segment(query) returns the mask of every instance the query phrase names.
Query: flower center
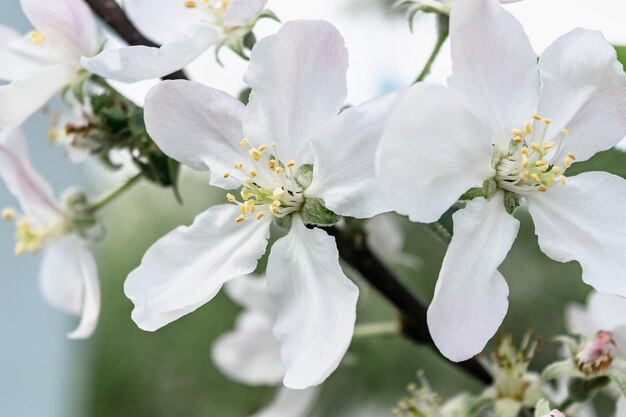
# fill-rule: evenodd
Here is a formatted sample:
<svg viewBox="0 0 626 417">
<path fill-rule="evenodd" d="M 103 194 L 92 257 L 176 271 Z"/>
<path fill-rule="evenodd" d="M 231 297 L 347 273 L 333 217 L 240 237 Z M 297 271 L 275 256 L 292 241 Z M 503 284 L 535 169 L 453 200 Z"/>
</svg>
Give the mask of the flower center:
<svg viewBox="0 0 626 417">
<path fill-rule="evenodd" d="M 236 161 L 232 164 L 236 171 L 223 173 L 223 178 L 234 178 L 241 183 L 240 200 L 232 194 L 227 194 L 227 200 L 238 205 L 242 214 L 235 219 L 238 223 L 253 215 L 258 221 L 265 216 L 266 212 L 277 218 L 284 217 L 300 210 L 304 201 L 303 188 L 296 179 L 296 162 L 292 160 L 283 163 L 279 158 L 276 143 L 269 146 L 264 145 L 254 148 L 250 146 L 247 139 L 243 138 L 240 144 L 242 148 L 248 148 L 245 161 Z"/>
<path fill-rule="evenodd" d="M 202 7 L 206 10 L 212 19 L 208 23 L 213 23 L 219 25 L 223 22 L 227 7 L 228 7 L 232 0 L 188 0 L 183 3 L 184 7 L 191 9 Z"/>
<path fill-rule="evenodd" d="M 510 142 L 508 153 L 500 159 L 496 166 L 496 175 L 495 179 L 499 188 L 518 194 L 533 192 L 544 192 L 551 186 L 558 182 L 565 186 L 566 180 L 564 173 L 576 158 L 571 152 L 561 161 L 556 161 L 562 150 L 565 139 L 570 132 L 566 129 L 562 129 L 555 141 L 546 140 L 546 135 L 551 121 L 534 114 L 531 122 L 526 122 L 523 129 L 512 129 L 513 136 Z"/>
<path fill-rule="evenodd" d="M 36 253 L 43 247 L 55 241 L 69 231 L 71 227 L 67 219 L 63 218 L 56 222 L 46 226 L 34 226 L 29 218 L 23 216 L 19 216 L 14 209 L 6 208 L 1 212 L 3 220 L 14 221 L 16 226 L 15 238 L 16 242 L 15 251 L 15 255 L 20 256 L 27 252 Z"/>
</svg>

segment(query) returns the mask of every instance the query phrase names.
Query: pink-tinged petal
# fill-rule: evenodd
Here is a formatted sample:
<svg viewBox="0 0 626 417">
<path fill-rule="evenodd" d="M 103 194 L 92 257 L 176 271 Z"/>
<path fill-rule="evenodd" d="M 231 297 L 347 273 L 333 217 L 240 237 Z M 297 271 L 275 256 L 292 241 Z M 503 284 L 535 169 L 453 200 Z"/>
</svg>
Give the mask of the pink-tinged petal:
<svg viewBox="0 0 626 417">
<path fill-rule="evenodd" d="M 339 112 L 347 94 L 346 75 L 348 64 L 348 54 L 340 33 L 329 23 L 322 21 L 293 21 L 285 24 L 278 33 L 260 40 L 252 51 L 249 68 L 243 80 L 254 90 L 245 115 L 244 132 L 251 142 L 267 144 L 274 143 L 278 144 L 277 152 L 282 160 L 295 160 L 299 164 L 313 162 L 310 140 L 317 130 Z"/>
<path fill-rule="evenodd" d="M 240 213 L 239 208 L 233 204 L 214 206 L 197 216 L 192 225 L 188 227 L 181 226 L 157 241 L 145 254 L 140 266 L 128 275 L 124 288 L 126 296 L 136 305 L 131 316 L 139 327 L 148 331 L 156 330 L 195 310 L 209 301 L 218 293 L 224 283 L 235 277 L 251 273 L 256 267 L 258 259 L 264 254 L 269 236 L 270 219 L 266 217 L 260 220 L 248 219 L 241 223 L 236 223 L 235 219 Z"/>
<path fill-rule="evenodd" d="M 278 390 L 278 394 L 270 404 L 251 417 L 308 417 L 312 411 L 319 396 L 320 391 L 317 387 L 304 390 L 292 390 L 282 387 Z"/>
<path fill-rule="evenodd" d="M 269 0 L 233 0 L 227 7 L 225 14 L 224 25 L 230 27 L 246 25 L 252 21 L 263 9 Z"/>
<path fill-rule="evenodd" d="M 83 0 L 55 0 L 51 1 L 29 0 L 21 0 L 22 9 L 37 31 L 45 35 L 49 41 L 62 50 L 64 55 L 69 58 L 73 57 L 77 60 L 81 55 L 90 56 L 95 55 L 101 46 L 102 40 L 95 18 L 91 10 Z"/>
<path fill-rule="evenodd" d="M 466 207 L 453 215 L 454 227 L 453 237 L 445 257 L 435 290 L 434 297 L 428 311 L 427 320 L 433 340 L 443 355 L 453 361 L 463 361 L 481 352 L 485 345 L 496 332 L 506 314 L 508 307 L 508 287 L 504 278 L 497 270 L 511 248 L 519 228 L 519 222 L 504 210 L 503 193 L 497 193 L 490 201 L 478 197 L 468 203 Z"/>
<path fill-rule="evenodd" d="M 392 93 L 344 111 L 318 130 L 311 141 L 315 158 L 313 180 L 305 192 L 306 195 L 324 200 L 326 206 L 337 214 L 359 218 L 367 218 L 391 210 L 391 206 L 384 198 L 375 173 L 376 152 L 384 129 L 388 121 L 389 116 L 399 98 L 399 93 Z"/>
<path fill-rule="evenodd" d="M 455 2 L 450 19 L 450 37 L 453 68 L 453 73 L 448 82 L 452 88 L 462 91 L 471 99 L 474 106 L 492 127 L 494 143 L 506 150 L 514 128 L 523 128 L 524 124 L 536 110 L 539 92 L 539 79 L 536 61 L 536 55 L 520 23 L 495 0 L 464 0 Z"/>
<path fill-rule="evenodd" d="M 561 129 L 566 128 L 571 132 L 564 139 L 565 143 L 560 154 L 556 156 L 557 164 L 561 162 L 568 152 L 574 153 L 577 160 L 584 160 L 599 152 L 613 147 L 626 136 L 626 77 L 622 64 L 618 62 L 615 49 L 609 44 L 600 32 L 581 29 L 576 29 L 556 40 L 542 55 L 539 66 L 542 84 L 542 91 L 538 112 L 540 116 L 551 120 L 548 130 L 548 139 L 553 140 L 561 134 Z"/>
<path fill-rule="evenodd" d="M 105 78 L 123 82 L 134 82 L 163 77 L 185 67 L 201 55 L 219 40 L 219 35 L 213 28 L 207 25 L 193 25 L 182 35 L 165 42 L 161 47 L 133 46 L 106 49 L 93 58 L 81 58 L 81 65 L 89 71 Z"/>
<path fill-rule="evenodd" d="M 320 384 L 336 369 L 350 344 L 355 325 L 358 288 L 344 274 L 339 264 L 339 258 L 335 240 L 320 229 L 308 229 L 299 217 L 295 216 L 289 233 L 274 244 L 271 250 L 267 268 L 268 288 L 277 308 L 277 317 L 274 329 L 274 335 L 281 345 L 281 357 L 286 370 L 284 382 L 285 386 L 292 389 L 303 389 Z"/>
<path fill-rule="evenodd" d="M 243 137 L 242 126 L 244 106 L 240 101 L 221 91 L 194 82 L 179 80 L 181 81 L 165 81 L 153 87 L 146 98 L 145 109 L 145 119 L 148 132 L 161 150 L 169 156 L 195 170 L 211 170 L 211 184 L 230 189 L 238 188 L 242 183 L 234 180 L 238 173 L 233 167 L 233 163 L 242 159 L 243 151 L 240 144 Z M 232 177 L 224 178 L 223 173 L 232 171 Z"/>
<path fill-rule="evenodd" d="M 382 138 L 377 157 L 377 168 L 380 189 L 394 210 L 409 216 L 411 220 L 421 222 L 434 222 L 470 188 L 481 187 L 486 179 L 494 176 L 495 171 L 491 165 L 492 147 L 489 127 L 481 120 L 477 119 L 468 107 L 463 95 L 439 85 L 427 83 L 421 83 L 409 89 L 392 114 Z"/>
<path fill-rule="evenodd" d="M 284 369 L 281 362 L 280 353 L 280 346 L 272 334 L 272 328 L 274 324 L 274 317 L 266 315 L 258 310 L 244 312 L 237 317 L 235 329 L 221 336 L 217 340 L 213 346 L 212 352 L 213 360 L 218 369 L 231 379 L 249 385 L 279 385 L 284 376 Z"/>
<path fill-rule="evenodd" d="M 85 242 L 75 235 L 70 235 L 54 243 L 45 250 L 40 270 L 40 287 L 43 295 L 52 306 L 66 312 L 81 316 L 81 320 L 77 328 L 68 334 L 69 339 L 82 339 L 90 337 L 97 325 L 100 309 L 100 290 L 96 263 Z"/>
<path fill-rule="evenodd" d="M 582 280 L 602 293 L 626 296 L 626 257 L 623 256 L 626 251 L 626 218 L 624 214 L 626 207 L 626 181 L 617 176 L 602 172 L 589 172 L 568 178 L 566 186 L 554 185 L 545 192 L 527 196 L 529 210 L 535 224 L 535 229 L 541 250 L 552 259 L 561 262 L 577 261 L 582 265 Z"/>
<path fill-rule="evenodd" d="M 168 0 L 123 0 L 122 5 L 126 13 L 130 19 L 142 34 L 158 44 L 163 44 L 187 30 L 190 26 L 201 23 L 208 17 L 202 7 L 190 8 L 185 7 L 184 1 Z"/>
<path fill-rule="evenodd" d="M 55 94 L 63 87 L 70 83 L 75 74 L 73 70 L 63 65 L 49 65 L 41 68 L 26 78 L 19 79 L 7 85 L 0 86 L 0 128 L 20 126 L 26 119 L 40 108 Z"/>
<path fill-rule="evenodd" d="M 28 155 L 26 138 L 20 130 L 12 129 L 5 129 L 0 134 L 0 176 L 11 193 L 18 201 L 22 209 L 34 226 L 44 227 L 59 220 L 61 215 L 53 196 L 53 192 L 49 184 L 32 166 Z"/>
</svg>

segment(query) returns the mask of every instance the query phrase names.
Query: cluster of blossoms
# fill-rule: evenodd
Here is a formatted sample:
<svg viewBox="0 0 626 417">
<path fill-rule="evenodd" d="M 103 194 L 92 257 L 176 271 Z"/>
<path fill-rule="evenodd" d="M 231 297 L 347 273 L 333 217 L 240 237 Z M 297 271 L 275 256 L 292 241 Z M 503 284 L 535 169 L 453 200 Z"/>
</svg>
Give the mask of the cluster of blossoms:
<svg viewBox="0 0 626 417">
<path fill-rule="evenodd" d="M 20 1 L 35 30 L 24 37 L 0 26 L 0 77 L 10 82 L 0 87 L 0 176 L 23 210 L 5 209 L 1 217 L 16 224 L 16 255 L 43 250 L 41 290 L 52 305 L 83 317 L 70 338 L 88 338 L 97 326 L 100 302 L 96 263 L 88 248 L 103 235 L 98 212 L 120 192 L 96 200 L 80 190 L 69 190 L 59 203 L 29 161 L 19 126 L 55 94 L 70 97 L 82 116 L 63 129 L 69 151 L 78 147 L 109 163 L 112 151 L 125 151 L 143 178 L 175 189 L 179 164 L 208 174 L 210 185 L 224 189 L 225 204 L 209 207 L 188 226 L 180 226 L 153 244 L 124 284 L 124 292 L 134 305 L 132 318 L 142 330 L 155 331 L 210 302 L 222 289 L 245 308 L 232 331 L 216 341 L 212 354 L 218 367 L 234 380 L 253 385 L 284 385 L 275 401 L 260 416 L 308 416 L 320 393 L 318 387 L 337 369 L 353 340 L 359 289 L 343 270 L 334 233 L 349 228 L 353 219 L 367 219 L 368 244 L 385 261 L 417 269 L 420 260 L 402 252 L 403 238 L 389 238 L 397 224 L 380 214 L 395 211 L 415 222 L 432 223 L 451 211 L 455 226 L 426 318 L 431 337 L 443 355 L 458 363 L 479 354 L 500 327 L 508 308 L 508 287 L 498 268 L 511 248 L 520 225 L 513 213 L 522 205 L 531 213 L 542 251 L 557 262 L 579 261 L 583 280 L 599 291 L 590 301 L 589 312 L 573 306 L 568 312 L 574 337 L 560 337 L 567 357 L 545 369 L 542 376 L 528 370 L 537 344 L 527 337 L 518 349 L 510 337 L 502 337 L 492 355 L 479 360 L 494 382 L 479 396 L 462 395 L 444 403 L 424 382 L 396 407 L 398 416 L 471 417 L 478 412 L 507 417 L 532 409 L 537 417 L 564 417 L 548 401 L 577 416 L 576 403 L 587 403 L 599 390 L 623 396 L 626 391 L 626 361 L 619 359 L 625 303 L 615 296 L 626 296 L 626 181 L 603 171 L 565 176 L 571 165 L 615 146 L 626 134 L 626 76 L 612 46 L 597 32 L 579 28 L 561 37 L 537 59 L 520 23 L 496 0 L 400 1 L 412 14 L 424 10 L 445 15 L 454 68 L 447 87 L 424 82 L 395 91 L 353 107 L 346 107 L 348 55 L 341 33 L 327 21 L 314 20 L 287 21 L 276 34 L 257 40 L 253 32 L 260 18 L 278 18 L 265 8 L 267 0 L 124 1 L 124 9 L 141 32 L 162 45 L 109 46 L 89 7 L 81 0 Z M 158 78 L 180 71 L 210 48 L 217 52 L 225 45 L 250 62 L 243 79 L 251 91 L 246 102 L 192 80 L 166 80 L 155 85 L 146 96 L 143 110 L 109 85 L 109 80 L 129 82 Z M 264 277 L 251 277 L 273 236 Z M 551 378 L 567 385 L 567 399 L 549 393 Z M 617 415 L 625 411 L 620 400 Z"/>
</svg>

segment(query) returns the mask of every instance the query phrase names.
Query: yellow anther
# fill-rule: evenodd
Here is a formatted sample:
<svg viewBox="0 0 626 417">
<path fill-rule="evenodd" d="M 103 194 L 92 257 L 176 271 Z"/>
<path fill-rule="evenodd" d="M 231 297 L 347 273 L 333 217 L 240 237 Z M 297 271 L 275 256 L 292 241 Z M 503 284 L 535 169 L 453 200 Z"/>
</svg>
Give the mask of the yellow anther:
<svg viewBox="0 0 626 417">
<path fill-rule="evenodd" d="M 15 252 L 15 256 L 19 256 L 23 255 L 26 251 L 27 250 L 27 246 L 26 243 L 22 242 L 18 242 L 15 247 L 14 254 Z"/>
<path fill-rule="evenodd" d="M 278 200 L 274 200 L 272 203 L 272 206 L 276 207 L 280 207 L 282 203 Z"/>
<path fill-rule="evenodd" d="M 554 141 L 544 141 L 542 145 L 543 149 L 546 150 L 553 148 L 556 144 Z"/>
<path fill-rule="evenodd" d="M 531 117 L 535 120 L 539 121 L 540 119 L 541 121 L 541 117 L 538 115 L 537 114 L 533 114 Z"/>
<path fill-rule="evenodd" d="M 23 218 L 17 224 L 17 229 L 19 233 L 24 234 L 30 232 L 30 224 L 28 220 L 29 219 Z"/>
<path fill-rule="evenodd" d="M 284 170 L 283 167 L 279 166 L 274 170 L 275 174 L 279 174 Z"/>
<path fill-rule="evenodd" d="M 542 119 L 541 122 L 546 125 L 549 125 L 551 122 L 551 120 L 549 119 Z"/>
<path fill-rule="evenodd" d="M 564 158 L 564 163 L 566 167 L 570 167 L 573 161 L 573 159 L 568 156 Z"/>
<path fill-rule="evenodd" d="M 267 148 L 267 146 L 265 145 L 261 145 L 258 149 L 260 152 L 264 152 Z"/>
<path fill-rule="evenodd" d="M 261 211 L 256 214 L 256 220 L 260 220 L 265 214 L 265 212 L 263 211 Z"/>
<path fill-rule="evenodd" d="M 532 125 L 528 122 L 526 122 L 524 126 L 524 130 L 525 134 L 529 134 L 532 133 Z"/>
<path fill-rule="evenodd" d="M 279 199 L 283 196 L 285 192 L 283 188 L 282 187 L 278 187 L 273 190 L 273 196 L 275 199 Z"/>
<path fill-rule="evenodd" d="M 571 133 L 569 129 L 565 128 L 562 128 L 561 131 L 562 134 L 566 136 L 570 134 Z"/>
<path fill-rule="evenodd" d="M 247 201 L 246 203 L 248 207 L 248 211 L 251 213 L 254 213 L 256 210 L 256 206 L 253 201 Z"/>
<path fill-rule="evenodd" d="M 551 172 L 555 173 L 553 174 L 557 174 L 561 173 L 562 170 L 561 167 L 557 166 L 553 166 Z"/>
<path fill-rule="evenodd" d="M 240 144 L 241 147 L 243 147 L 248 144 L 248 139 L 244 137 L 241 141 Z"/>
<path fill-rule="evenodd" d="M 243 167 L 243 163 L 241 162 L 235 162 L 234 164 L 234 168 L 238 169 L 242 169 Z"/>
<path fill-rule="evenodd" d="M 251 194 L 249 189 L 247 188 L 243 188 L 240 193 L 241 196 L 243 200 L 248 200 L 250 197 L 251 199 L 252 194 Z"/>
<path fill-rule="evenodd" d="M 27 245 L 27 250 L 31 253 L 33 254 L 37 252 L 40 248 L 40 243 L 38 242 L 32 242 Z"/>
<path fill-rule="evenodd" d="M 547 187 L 543 184 L 539 186 L 538 189 L 539 192 L 545 192 L 547 189 Z"/>
<path fill-rule="evenodd" d="M 252 170 L 249 171 L 249 175 L 251 178 L 255 178 L 257 175 L 256 171 Z"/>
<path fill-rule="evenodd" d="M 561 177 L 560 175 L 560 183 L 563 185 L 567 184 L 566 183 L 566 177 L 562 175 Z"/>
<path fill-rule="evenodd" d="M 519 129 L 512 129 L 512 131 L 513 135 L 518 136 L 522 136 L 523 134 L 523 132 Z"/>
<path fill-rule="evenodd" d="M 277 146 L 277 144 L 275 143 L 271 143 L 270 146 L 275 149 Z"/>
<path fill-rule="evenodd" d="M 269 208 L 270 213 L 275 216 L 279 215 L 278 214 L 278 207 L 274 206 L 275 205 L 270 205 Z"/>
<path fill-rule="evenodd" d="M 235 220 L 237 223 L 241 223 L 242 222 L 246 219 L 245 218 L 243 215 L 238 216 Z"/>
<path fill-rule="evenodd" d="M 523 154 L 522 155 L 522 166 L 523 168 L 527 168 L 529 164 L 529 161 L 527 155 Z"/>
<path fill-rule="evenodd" d="M 287 162 L 287 167 L 291 168 L 291 167 L 295 166 L 296 162 L 293 160 Z"/>
<path fill-rule="evenodd" d="M 542 168 L 549 165 L 548 164 L 545 160 L 537 160 L 535 163 L 535 164 L 537 167 Z"/>
<path fill-rule="evenodd" d="M 238 206 L 243 216 L 246 216 L 248 213 L 248 205 L 244 203 L 239 203 Z"/>
<path fill-rule="evenodd" d="M 228 172 L 224 172 L 223 174 L 223 178 L 229 178 L 231 176 L 230 172 L 226 171 Z"/>
<path fill-rule="evenodd" d="M 277 162 L 276 164 L 276 160 L 272 159 L 268 161 L 268 167 L 271 169 L 275 169 Z"/>
<path fill-rule="evenodd" d="M 196 2 L 192 0 L 189 0 L 184 2 L 184 6 L 188 8 L 193 8 L 197 7 L 197 3 Z"/>
<path fill-rule="evenodd" d="M 521 152 L 522 155 L 526 155 L 527 156 L 529 152 L 528 148 L 527 147 L 523 147 L 521 151 Z"/>
<path fill-rule="evenodd" d="M 532 143 L 531 146 L 531 148 L 535 151 L 539 153 L 542 153 L 543 151 L 542 147 L 539 145 L 535 143 Z"/>
<path fill-rule="evenodd" d="M 575 155 L 571 152 L 569 152 L 568 151 L 567 156 L 573 160 L 577 160 L 576 159 Z"/>
<path fill-rule="evenodd" d="M 226 197 L 227 197 L 228 202 L 231 202 L 232 203 L 236 201 L 236 200 L 235 196 L 229 193 L 228 193 Z"/>
<path fill-rule="evenodd" d="M 249 152 L 250 156 L 256 161 L 258 161 L 260 160 L 262 156 L 261 152 L 257 149 L 256 148 L 252 148 Z"/>
<path fill-rule="evenodd" d="M 522 176 L 520 176 L 523 181 L 527 181 L 528 179 L 528 172 L 524 171 L 521 175 Z"/>
<path fill-rule="evenodd" d="M 44 37 L 46 36 L 41 33 L 36 31 L 33 31 L 29 33 L 29 34 L 31 42 L 35 44 L 40 44 L 44 42 L 46 38 Z"/>
<path fill-rule="evenodd" d="M 16 212 L 14 209 L 10 208 L 6 208 L 2 210 L 1 215 L 4 220 L 13 220 L 16 216 Z"/>
<path fill-rule="evenodd" d="M 513 142 L 517 143 L 521 143 L 523 139 L 522 140 L 522 136 L 514 136 L 512 140 Z"/>
<path fill-rule="evenodd" d="M 540 181 L 540 178 L 538 174 L 536 173 L 534 173 L 530 175 L 530 177 L 533 181 L 538 182 Z"/>
</svg>

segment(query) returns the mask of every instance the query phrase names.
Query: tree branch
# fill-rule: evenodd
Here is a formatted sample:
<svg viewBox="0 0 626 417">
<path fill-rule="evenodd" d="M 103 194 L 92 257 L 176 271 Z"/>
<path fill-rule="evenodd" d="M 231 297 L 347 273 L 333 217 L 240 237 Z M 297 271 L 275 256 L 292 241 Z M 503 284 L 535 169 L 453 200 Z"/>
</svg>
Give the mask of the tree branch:
<svg viewBox="0 0 626 417">
<path fill-rule="evenodd" d="M 326 228 L 328 233 L 335 237 L 339 253 L 343 259 L 358 271 L 368 283 L 378 290 L 382 295 L 396 307 L 400 315 L 401 329 L 404 336 L 415 342 L 435 346 L 427 326 L 425 304 L 418 299 L 377 257 L 366 244 L 364 231 L 348 232 L 342 231 L 335 227 Z M 471 359 L 457 364 L 478 380 L 488 384 L 492 381 L 491 377 L 475 359 Z"/>
<path fill-rule="evenodd" d="M 85 0 L 92 10 L 112 29 L 119 35 L 130 45 L 140 45 L 152 47 L 158 47 L 160 46 L 141 34 L 130 20 L 122 8 L 113 0 Z M 188 79 L 183 70 L 179 70 L 162 78 L 164 79 Z"/>
</svg>

